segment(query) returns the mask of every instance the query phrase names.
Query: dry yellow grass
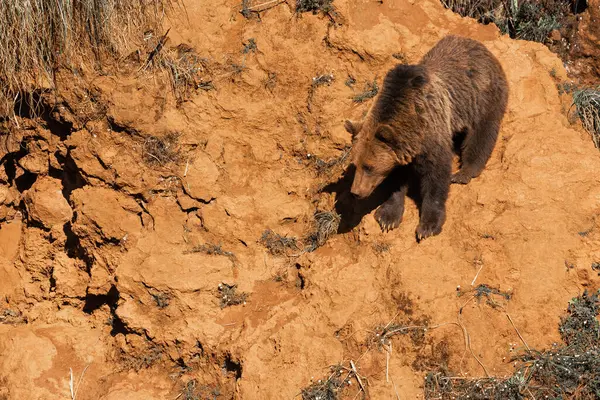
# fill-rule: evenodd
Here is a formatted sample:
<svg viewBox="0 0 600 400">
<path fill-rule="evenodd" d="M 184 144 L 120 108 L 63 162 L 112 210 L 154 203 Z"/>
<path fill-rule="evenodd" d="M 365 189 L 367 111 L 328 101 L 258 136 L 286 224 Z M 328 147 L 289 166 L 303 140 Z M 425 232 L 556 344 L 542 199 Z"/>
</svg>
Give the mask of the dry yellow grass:
<svg viewBox="0 0 600 400">
<path fill-rule="evenodd" d="M 71 69 L 76 73 L 75 62 L 83 55 L 93 55 L 96 62 L 100 61 L 103 55 L 119 55 L 132 48 L 131 43 L 137 38 L 141 39 L 144 30 L 154 28 L 162 19 L 166 9 L 170 4 L 170 0 L 57 0 L 53 1 L 41 0 L 1 0 L 0 5 L 0 106 L 0 117 L 9 117 L 13 115 L 13 104 L 32 101 L 31 93 L 35 90 L 54 88 L 56 70 L 62 67 Z"/>
</svg>

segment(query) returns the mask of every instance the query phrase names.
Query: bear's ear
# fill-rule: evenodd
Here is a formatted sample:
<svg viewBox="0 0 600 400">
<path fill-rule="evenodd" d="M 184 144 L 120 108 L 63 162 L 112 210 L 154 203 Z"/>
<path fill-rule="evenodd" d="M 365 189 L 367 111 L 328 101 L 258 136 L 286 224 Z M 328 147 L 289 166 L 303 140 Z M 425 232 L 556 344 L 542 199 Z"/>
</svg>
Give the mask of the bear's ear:
<svg viewBox="0 0 600 400">
<path fill-rule="evenodd" d="M 376 139 L 385 144 L 395 150 L 396 144 L 396 140 L 394 132 L 391 126 L 387 125 L 380 125 L 377 129 L 375 135 L 375 139 Z"/>
<path fill-rule="evenodd" d="M 409 80 L 410 86 L 415 89 L 419 89 L 426 85 L 429 81 L 428 73 L 426 68 L 421 65 L 416 65 L 411 68 L 411 76 Z"/>
<path fill-rule="evenodd" d="M 422 88 L 428 82 L 428 78 L 424 73 L 420 73 L 412 78 L 410 81 L 411 86 L 416 89 Z"/>
<path fill-rule="evenodd" d="M 352 136 L 353 139 L 360 131 L 362 127 L 362 122 L 355 122 L 348 120 L 344 121 L 344 126 L 347 132 L 349 132 Z"/>
</svg>

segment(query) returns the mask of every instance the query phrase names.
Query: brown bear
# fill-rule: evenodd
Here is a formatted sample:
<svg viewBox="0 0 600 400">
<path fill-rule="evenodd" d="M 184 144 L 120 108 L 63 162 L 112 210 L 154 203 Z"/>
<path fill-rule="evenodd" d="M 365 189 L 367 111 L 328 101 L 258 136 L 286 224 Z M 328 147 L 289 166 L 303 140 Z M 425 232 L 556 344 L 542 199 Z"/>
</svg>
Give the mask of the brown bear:
<svg viewBox="0 0 600 400">
<path fill-rule="evenodd" d="M 439 234 L 445 221 L 445 206 L 451 182 L 463 184 L 480 175 L 492 153 L 506 108 L 508 96 L 508 86 L 505 74 L 498 60 L 478 41 L 450 34 L 438 42 L 417 65 L 398 65 L 387 73 L 380 91 L 363 121 L 359 122 L 346 121 L 344 127 L 353 137 L 352 162 L 356 168 L 351 193 L 360 198 L 366 198 L 397 166 L 408 165 L 418 178 L 421 203 L 419 224 L 416 230 L 417 240 Z M 407 184 L 403 183 L 376 211 L 375 217 L 384 232 L 396 228 L 402 221 Z M 460 170 L 453 176 L 451 171 L 454 148 L 454 138 L 463 137 L 460 152 Z"/>
</svg>

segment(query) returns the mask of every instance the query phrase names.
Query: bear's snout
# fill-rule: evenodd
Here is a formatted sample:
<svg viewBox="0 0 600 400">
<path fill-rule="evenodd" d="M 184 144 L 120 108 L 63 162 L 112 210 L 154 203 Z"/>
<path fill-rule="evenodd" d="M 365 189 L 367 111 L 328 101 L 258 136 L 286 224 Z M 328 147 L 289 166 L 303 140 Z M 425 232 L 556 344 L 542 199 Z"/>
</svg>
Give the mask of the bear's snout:
<svg viewBox="0 0 600 400">
<path fill-rule="evenodd" d="M 365 187 L 365 185 L 361 185 L 360 180 L 356 179 L 355 179 L 352 186 L 350 191 L 352 195 L 356 198 L 360 199 L 364 199 L 370 195 L 372 191 L 370 187 Z"/>
</svg>

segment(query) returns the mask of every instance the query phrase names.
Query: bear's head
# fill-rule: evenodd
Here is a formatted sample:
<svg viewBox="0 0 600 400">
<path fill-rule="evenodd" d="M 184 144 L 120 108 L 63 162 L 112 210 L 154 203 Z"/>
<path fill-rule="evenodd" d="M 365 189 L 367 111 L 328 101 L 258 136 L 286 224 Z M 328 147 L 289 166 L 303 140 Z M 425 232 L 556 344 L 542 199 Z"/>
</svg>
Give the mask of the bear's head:
<svg viewBox="0 0 600 400">
<path fill-rule="evenodd" d="M 380 125 L 373 129 L 374 132 L 366 132 L 371 129 L 363 129 L 366 123 L 360 122 L 354 122 L 347 120 L 344 125 L 347 131 L 351 133 L 353 137 L 352 163 L 355 167 L 355 175 L 351 190 L 351 193 L 360 198 L 368 197 L 373 191 L 389 174 L 396 166 L 409 163 L 410 159 L 401 155 L 401 159 L 393 148 L 393 139 L 394 133 L 392 128 L 388 125 Z"/>
<path fill-rule="evenodd" d="M 368 117 L 363 122 L 345 121 L 344 127 L 352 136 L 353 147 L 352 154 L 352 162 L 356 169 L 351 191 L 358 198 L 368 197 L 381 182 L 398 166 L 409 164 L 421 152 L 423 143 L 424 116 L 422 104 L 422 90 L 429 80 L 425 69 L 421 66 L 398 65 L 397 67 L 389 71 L 385 78 L 382 91 L 378 96 Z"/>
</svg>

